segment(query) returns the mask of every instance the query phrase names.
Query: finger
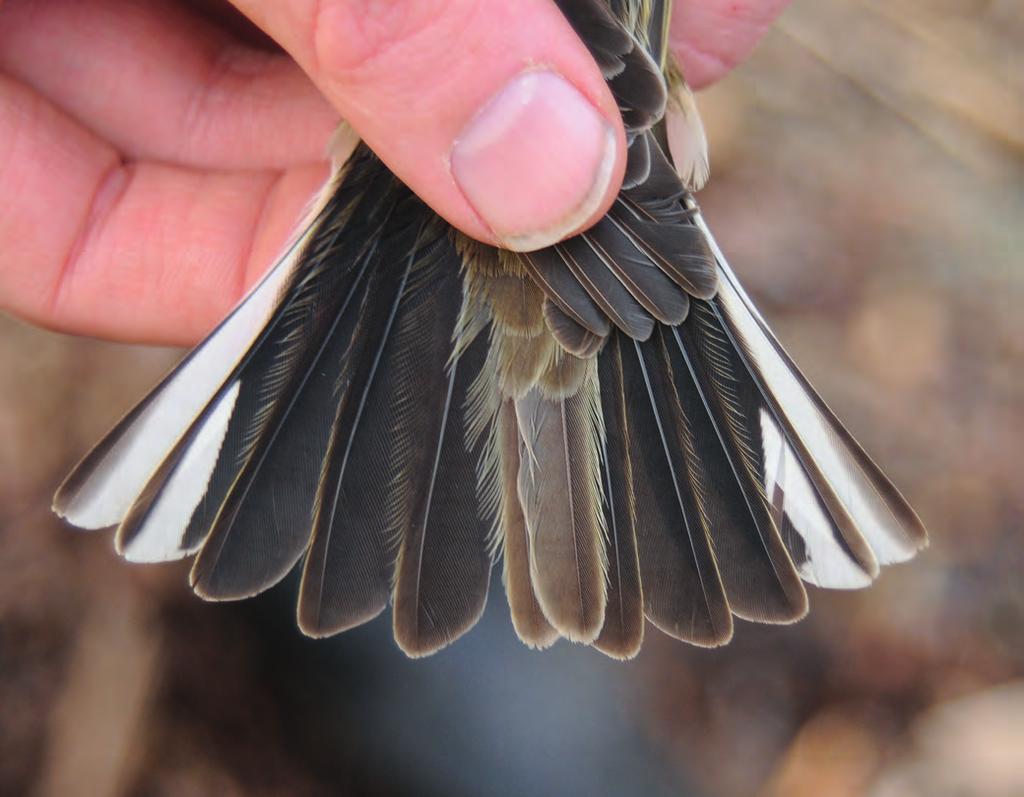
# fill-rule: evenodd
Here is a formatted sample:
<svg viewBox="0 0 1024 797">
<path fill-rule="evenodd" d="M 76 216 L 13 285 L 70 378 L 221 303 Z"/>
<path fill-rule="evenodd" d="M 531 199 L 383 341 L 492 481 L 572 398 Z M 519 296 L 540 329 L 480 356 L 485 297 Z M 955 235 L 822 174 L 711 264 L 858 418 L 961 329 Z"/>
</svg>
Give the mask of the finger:
<svg viewBox="0 0 1024 797">
<path fill-rule="evenodd" d="M 592 223 L 604 213 L 617 193 L 624 165 L 624 136 L 615 104 L 595 63 L 551 0 L 407 0 L 382 4 L 375 0 L 233 0 L 238 7 L 290 51 L 363 138 L 408 185 L 454 225 L 477 238 L 522 250 L 548 245 Z"/>
<path fill-rule="evenodd" d="M 789 0 L 706 0 L 702 2 L 681 2 L 676 4 L 670 30 L 671 46 L 679 59 L 688 82 L 693 88 L 700 88 L 719 79 L 746 58 L 769 27 L 789 4 Z"/>
<path fill-rule="evenodd" d="M 326 166 L 297 167 L 285 173 L 262 172 L 206 173 L 149 163 L 132 167 L 120 180 L 120 195 L 94 210 L 91 234 L 84 238 L 51 291 L 51 326 L 105 338 L 178 345 L 193 344 L 210 331 L 239 300 L 281 250 L 307 202 L 326 177 Z"/>
<path fill-rule="evenodd" d="M 0 76 L 0 201 L 0 301 L 5 309 L 50 328 L 116 339 L 180 345 L 197 341 L 233 305 L 281 247 L 304 204 L 325 176 L 325 166 L 298 167 L 282 176 L 275 173 L 208 173 L 154 164 L 124 165 L 116 152 L 26 88 Z"/>
<path fill-rule="evenodd" d="M 44 4 L 30 0 L 14 0 L 0 6 L 0 69 L 24 81 L 133 159 L 151 159 L 211 168 L 277 168 L 320 160 L 339 116 L 289 56 L 250 48 L 175 2 L 138 3 L 125 0 L 50 0 Z"/>
</svg>

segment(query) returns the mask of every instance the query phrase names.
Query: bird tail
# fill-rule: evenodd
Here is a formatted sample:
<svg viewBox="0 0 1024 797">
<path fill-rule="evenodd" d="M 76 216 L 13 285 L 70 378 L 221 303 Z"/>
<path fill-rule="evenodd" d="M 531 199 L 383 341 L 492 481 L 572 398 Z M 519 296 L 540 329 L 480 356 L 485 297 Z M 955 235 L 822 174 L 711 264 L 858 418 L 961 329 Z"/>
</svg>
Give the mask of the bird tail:
<svg viewBox="0 0 1024 797">
<path fill-rule="evenodd" d="M 214 600 L 250 597 L 275 584 L 303 559 L 298 615 L 302 630 L 320 637 L 369 621 L 391 603 L 396 640 L 411 656 L 433 652 L 473 626 L 486 600 L 492 561 L 499 556 L 515 627 L 526 643 L 542 648 L 562 635 L 624 658 L 637 653 L 646 620 L 671 635 L 700 645 L 722 644 L 731 636 L 733 615 L 763 622 L 791 622 L 807 612 L 803 582 L 836 588 L 864 587 L 883 565 L 910 558 L 926 539 L 915 514 L 800 374 L 738 283 L 692 204 L 684 225 L 708 245 L 718 288 L 708 299 L 687 294 L 685 317 L 673 325 L 654 320 L 633 336 L 611 323 L 600 337 L 560 310 L 567 274 L 556 275 L 556 302 L 531 277 L 529 260 L 570 254 L 569 250 L 522 256 L 491 249 L 459 237 L 396 180 L 367 149 L 361 147 L 326 189 L 304 232 L 243 303 L 90 452 L 57 492 L 54 508 L 76 526 L 95 529 L 117 524 L 116 549 L 132 562 L 162 561 L 196 555 L 190 579 L 197 594 Z M 613 253 L 624 244 L 599 228 L 593 235 Z M 563 344 L 580 330 L 592 341 L 572 352 Z M 619 284 L 656 284 L 666 270 Z M 623 275 L 636 268 L 637 257 L 621 257 Z"/>
<path fill-rule="evenodd" d="M 589 47 L 622 111 L 629 148 L 624 187 L 607 215 L 585 233 L 536 253 L 510 253 L 470 241 L 437 217 L 362 144 L 326 186 L 296 240 L 238 308 L 91 451 L 57 491 L 54 510 L 83 529 L 117 525 L 116 549 L 133 562 L 165 561 L 195 555 L 190 581 L 198 595 L 213 600 L 241 599 L 269 588 L 302 562 L 297 621 L 306 633 L 322 637 L 365 623 L 391 604 L 396 642 L 411 656 L 425 655 L 445 646 L 475 624 L 486 601 L 492 564 L 498 557 L 516 632 L 529 645 L 543 648 L 562 636 L 624 659 L 639 651 L 646 621 L 673 636 L 700 645 L 721 645 L 731 637 L 734 616 L 759 622 L 792 623 L 808 610 L 804 583 L 841 589 L 866 586 L 884 565 L 906 560 L 927 541 L 920 520 L 799 372 L 748 298 L 711 236 L 689 191 L 707 175 L 703 133 L 686 93 L 678 101 L 689 146 L 675 166 L 667 155 L 663 118 L 669 99 L 663 71 L 665 3 L 654 3 L 649 33 L 632 34 L 604 3 L 582 0 L 559 4 Z"/>
</svg>

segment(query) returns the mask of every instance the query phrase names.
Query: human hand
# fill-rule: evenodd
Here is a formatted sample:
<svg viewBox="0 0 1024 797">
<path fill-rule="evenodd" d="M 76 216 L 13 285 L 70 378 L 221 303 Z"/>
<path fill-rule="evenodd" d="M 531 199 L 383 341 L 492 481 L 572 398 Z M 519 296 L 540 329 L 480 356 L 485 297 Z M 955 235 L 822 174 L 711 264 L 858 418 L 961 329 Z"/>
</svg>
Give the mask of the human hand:
<svg viewBox="0 0 1024 797">
<path fill-rule="evenodd" d="M 604 213 L 616 194 L 624 162 L 624 138 L 613 102 L 594 63 L 550 0 L 414 0 L 384 4 L 333 0 L 234 0 L 234 5 L 283 47 L 287 55 L 257 45 L 226 19 L 217 0 L 156 0 L 143 4 L 120 0 L 7 0 L 0 10 L 0 307 L 49 328 L 121 340 L 182 344 L 197 341 L 239 299 L 281 248 L 302 208 L 327 174 L 324 149 L 342 114 L 403 180 L 453 224 L 483 241 L 544 244 L 586 227 Z M 720 77 L 745 57 L 788 0 L 678 0 L 671 41 L 691 85 L 698 88 Z M 541 92 L 508 91 L 527 108 L 511 121 L 487 103 L 530 65 L 543 65 L 566 80 L 547 75 Z M 490 187 L 503 181 L 507 186 L 499 197 Z M 530 113 L 548 102 L 549 113 Z"/>
</svg>

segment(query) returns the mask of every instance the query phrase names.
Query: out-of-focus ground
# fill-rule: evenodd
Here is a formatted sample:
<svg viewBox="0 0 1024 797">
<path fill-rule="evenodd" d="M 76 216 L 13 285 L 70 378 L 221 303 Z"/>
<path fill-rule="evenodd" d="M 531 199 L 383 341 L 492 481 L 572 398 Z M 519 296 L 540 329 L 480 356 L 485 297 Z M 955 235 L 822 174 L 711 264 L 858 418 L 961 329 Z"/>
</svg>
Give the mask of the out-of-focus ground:
<svg viewBox="0 0 1024 797">
<path fill-rule="evenodd" d="M 248 605 L 205 605 L 187 591 L 185 565 L 136 568 L 115 558 L 109 534 L 75 534 L 48 514 L 49 496 L 67 468 L 156 378 L 176 354 L 60 337 L 0 318 L 0 795 L 103 795 L 593 794 L 969 796 L 1024 795 L 1024 263 L 1024 18 L 1018 0 L 798 0 L 748 64 L 701 98 L 713 147 L 713 181 L 700 200 L 726 252 L 797 361 L 921 512 L 933 543 L 915 562 L 888 571 L 865 593 L 812 593 L 812 616 L 791 629 L 740 625 L 729 648 L 705 652 L 651 633 L 640 659 L 624 666 L 564 643 L 545 654 L 530 653 L 516 643 L 498 590 L 480 627 L 450 650 L 423 662 L 407 662 L 390 641 L 387 619 L 331 641 L 306 641 L 292 624 L 293 582 Z"/>
</svg>

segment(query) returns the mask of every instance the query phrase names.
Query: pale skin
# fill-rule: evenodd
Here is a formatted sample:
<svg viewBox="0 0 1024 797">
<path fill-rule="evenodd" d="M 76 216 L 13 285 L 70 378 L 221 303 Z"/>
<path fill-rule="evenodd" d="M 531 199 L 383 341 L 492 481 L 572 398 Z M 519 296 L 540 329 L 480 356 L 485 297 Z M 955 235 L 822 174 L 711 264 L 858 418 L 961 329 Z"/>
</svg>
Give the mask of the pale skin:
<svg viewBox="0 0 1024 797">
<path fill-rule="evenodd" d="M 494 239 L 445 172 L 452 141 L 472 113 L 525 64 L 552 65 L 606 114 L 621 142 L 621 125 L 596 66 L 549 0 L 404 0 L 399 4 L 351 0 L 234 0 L 234 5 L 286 51 L 277 53 L 224 25 L 218 0 L 155 0 L 142 4 L 116 0 L 0 0 L 0 308 L 46 328 L 116 340 L 183 345 L 196 342 L 230 309 L 273 260 L 304 206 L 328 173 L 324 149 L 343 116 L 405 182 L 457 227 L 486 242 Z M 786 5 L 786 0 L 678 0 L 671 44 L 695 89 L 716 81 L 743 59 Z M 615 180 L 584 227 L 601 216 L 619 188 Z M 540 197 L 537 224 L 550 211 Z M 396 6 L 404 8 L 400 22 L 391 17 Z"/>
</svg>

